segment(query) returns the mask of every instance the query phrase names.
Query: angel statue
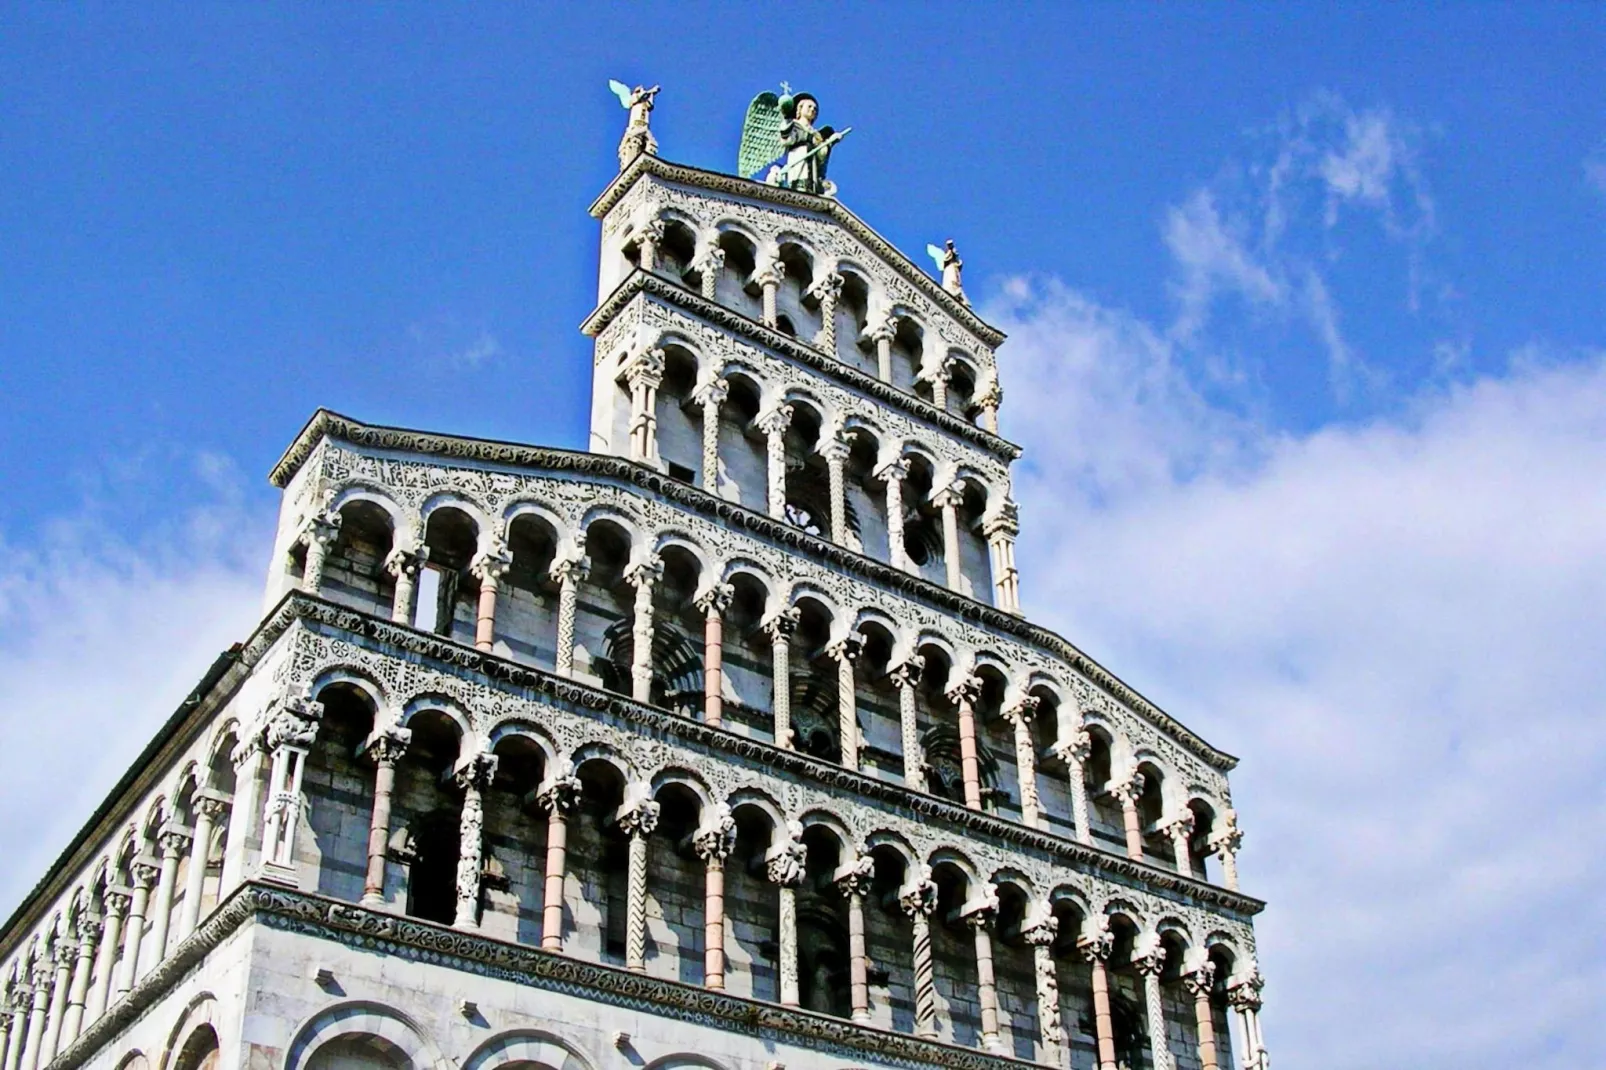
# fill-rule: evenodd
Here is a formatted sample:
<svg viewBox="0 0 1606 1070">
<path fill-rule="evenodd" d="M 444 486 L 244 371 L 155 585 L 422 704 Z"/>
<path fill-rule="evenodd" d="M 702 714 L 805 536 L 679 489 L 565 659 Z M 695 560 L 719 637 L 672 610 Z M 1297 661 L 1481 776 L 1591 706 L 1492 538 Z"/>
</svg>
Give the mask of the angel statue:
<svg viewBox="0 0 1606 1070">
<path fill-rule="evenodd" d="M 963 303 L 969 304 L 962 287 L 961 272 L 963 261 L 958 255 L 953 239 L 948 239 L 942 248 L 928 242 L 927 253 L 934 261 L 939 272 L 942 288 Z"/>
<path fill-rule="evenodd" d="M 835 195 L 836 185 L 825 178 L 831 151 L 852 129 L 848 127 L 837 133 L 830 126 L 815 128 L 814 123 L 818 116 L 818 102 L 813 95 L 806 93 L 793 94 L 783 81 L 781 97 L 769 92 L 760 93 L 750 104 L 744 122 L 739 153 L 738 172 L 743 178 L 750 178 L 772 163 L 763 180 L 768 184 L 830 197 Z"/>
<path fill-rule="evenodd" d="M 650 88 L 637 86 L 633 89 L 618 80 L 609 79 L 609 87 L 629 113 L 627 127 L 619 146 L 620 169 L 624 169 L 638 155 L 644 153 L 657 155 L 657 143 L 649 128 L 650 114 L 654 107 L 654 98 L 662 87 L 656 85 Z"/>
</svg>

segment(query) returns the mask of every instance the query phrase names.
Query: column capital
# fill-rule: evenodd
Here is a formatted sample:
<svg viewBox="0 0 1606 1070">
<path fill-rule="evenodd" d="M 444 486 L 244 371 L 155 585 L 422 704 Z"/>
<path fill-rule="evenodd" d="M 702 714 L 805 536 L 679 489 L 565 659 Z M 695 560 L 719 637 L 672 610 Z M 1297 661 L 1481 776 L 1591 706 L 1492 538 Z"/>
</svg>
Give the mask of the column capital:
<svg viewBox="0 0 1606 1070">
<path fill-rule="evenodd" d="M 920 876 L 903 886 L 898 893 L 898 903 L 904 913 L 912 918 L 919 916 L 929 918 L 935 910 L 937 904 L 938 892 L 937 886 L 930 876 L 929 868 L 922 867 Z"/>
<path fill-rule="evenodd" d="M 411 742 L 413 733 L 411 729 L 398 725 L 391 725 L 371 735 L 362 747 L 362 751 L 377 765 L 394 765 L 402 758 Z"/>
<path fill-rule="evenodd" d="M 1195 826 L 1195 816 L 1191 810 L 1184 809 L 1169 819 L 1162 822 L 1159 831 L 1166 836 L 1173 839 L 1179 836 L 1185 837 L 1191 837 Z"/>
<path fill-rule="evenodd" d="M 792 821 L 786 830 L 787 837 L 767 850 L 765 857 L 766 873 L 769 881 L 783 887 L 795 887 L 803 882 L 806 872 L 806 848 L 800 838 L 802 828 Z"/>
<path fill-rule="evenodd" d="M 717 273 L 723 269 L 726 258 L 726 252 L 716 244 L 709 243 L 703 246 L 694 257 L 692 267 L 702 273 L 712 272 Z"/>
<path fill-rule="evenodd" d="M 977 898 L 962 905 L 956 912 L 957 919 L 974 931 L 980 929 L 990 928 L 997 916 L 1000 904 L 997 890 L 995 886 L 987 884 Z"/>
<path fill-rule="evenodd" d="M 207 788 L 196 792 L 195 804 L 200 812 L 214 823 L 221 821 L 227 814 L 232 803 L 232 797 L 214 789 Z"/>
<path fill-rule="evenodd" d="M 660 581 L 664 573 L 664 564 L 662 558 L 655 553 L 648 557 L 632 564 L 624 570 L 624 580 L 639 592 L 644 588 L 650 588 Z"/>
<path fill-rule="evenodd" d="M 99 914 L 93 911 L 83 911 L 76 920 L 74 931 L 81 945 L 92 946 L 98 942 L 103 934 L 105 919 Z"/>
<path fill-rule="evenodd" d="M 800 621 L 801 611 L 796 607 L 789 607 L 772 614 L 761 623 L 760 627 L 772 643 L 780 641 L 789 641 L 794 634 Z"/>
<path fill-rule="evenodd" d="M 1262 996 L 1264 980 L 1256 966 L 1251 965 L 1249 972 L 1239 977 L 1229 980 L 1227 994 L 1230 1005 L 1236 1009 L 1258 1012 L 1263 1005 Z"/>
<path fill-rule="evenodd" d="M 61 969 L 70 968 L 79 953 L 79 946 L 76 941 L 69 939 L 57 939 L 52 946 L 51 951 L 52 960 L 55 966 Z"/>
<path fill-rule="evenodd" d="M 795 408 L 790 404 L 780 403 L 769 407 L 759 414 L 754 421 L 759 430 L 767 436 L 784 435 L 790 425 Z"/>
<path fill-rule="evenodd" d="M 1047 904 L 1036 904 L 1028 911 L 1021 928 L 1021 936 L 1032 947 L 1051 947 L 1058 935 L 1059 921 Z"/>
<path fill-rule="evenodd" d="M 846 896 L 854 894 L 864 894 L 869 890 L 874 874 L 874 858 L 868 855 L 862 855 L 836 869 L 832 879 L 834 884 L 840 893 Z"/>
<path fill-rule="evenodd" d="M 883 482 L 902 481 L 908 478 L 910 470 L 910 460 L 904 456 L 899 456 L 879 464 L 874 470 L 872 474 L 875 478 Z"/>
<path fill-rule="evenodd" d="M 983 407 L 998 407 L 1002 403 L 1003 391 L 995 375 L 989 376 L 985 374 L 972 400 L 975 405 Z"/>
<path fill-rule="evenodd" d="M 390 550 L 383 562 L 383 568 L 396 579 L 404 575 L 416 576 L 428 561 L 429 551 L 427 545 L 413 548 L 397 546 Z"/>
<path fill-rule="evenodd" d="M 627 361 L 621 370 L 621 375 L 631 387 L 645 386 L 655 389 L 661 384 L 665 367 L 665 351 L 661 348 L 648 348 Z"/>
<path fill-rule="evenodd" d="M 460 789 L 466 791 L 471 789 L 482 791 L 489 787 L 493 779 L 499 761 L 495 754 L 479 753 L 473 755 L 452 771 L 451 780 Z"/>
<path fill-rule="evenodd" d="M 627 809 L 623 809 L 618 815 L 616 820 L 619 827 L 626 835 L 635 838 L 647 838 L 656 830 L 660 813 L 660 804 L 654 800 L 644 799 L 636 802 Z"/>
<path fill-rule="evenodd" d="M 720 376 L 714 376 L 697 385 L 693 391 L 692 400 L 706 410 L 711 406 L 715 408 L 721 407 L 729 397 L 730 381 Z"/>
<path fill-rule="evenodd" d="M 1166 958 L 1165 948 L 1158 938 L 1152 936 L 1145 941 L 1140 940 L 1140 947 L 1134 948 L 1131 960 L 1132 966 L 1141 974 L 1158 977 L 1164 969 Z"/>
<path fill-rule="evenodd" d="M 962 504 L 964 487 L 961 482 L 955 481 L 931 491 L 930 499 L 933 505 L 939 508 L 957 507 Z"/>
<path fill-rule="evenodd" d="M 647 241 L 655 245 L 661 244 L 666 230 L 666 221 L 661 218 L 654 217 L 638 222 L 635 229 L 636 236 L 640 240 Z"/>
<path fill-rule="evenodd" d="M 543 782 L 537 789 L 535 795 L 537 806 L 548 813 L 563 815 L 571 813 L 578 807 L 582 793 L 582 782 L 575 776 L 570 775 L 551 778 Z"/>
<path fill-rule="evenodd" d="M 956 680 L 952 680 L 946 688 L 945 693 L 949 700 L 958 705 L 973 705 L 980 698 L 982 687 L 981 679 L 976 675 L 967 673 Z"/>
<path fill-rule="evenodd" d="M 832 660 L 838 662 L 845 661 L 852 663 L 857 661 L 863 651 L 863 640 L 856 635 L 848 635 L 830 642 L 825 646 L 823 653 Z"/>
<path fill-rule="evenodd" d="M 723 804 L 716 804 L 709 809 L 698 829 L 692 834 L 693 849 L 706 864 L 722 863 L 734 849 L 737 835 L 736 824 L 729 808 Z"/>
<path fill-rule="evenodd" d="M 589 571 L 588 560 L 581 554 L 557 557 L 549 567 L 549 574 L 552 579 L 560 583 L 569 582 L 579 583 L 585 579 Z"/>
<path fill-rule="evenodd" d="M 713 583 L 701 589 L 693 595 L 693 605 L 706 616 L 722 616 L 729 607 L 734 597 L 734 586 L 728 583 Z"/>
<path fill-rule="evenodd" d="M 1227 809 L 1222 813 L 1220 827 L 1209 836 L 1208 844 L 1212 850 L 1218 853 L 1236 853 L 1241 846 L 1244 832 L 1237 826 L 1235 809 Z"/>
<path fill-rule="evenodd" d="M 155 886 L 160 875 L 160 866 L 156 859 L 143 855 L 134 860 L 131 864 L 130 869 L 135 889 L 149 890 Z"/>
<path fill-rule="evenodd" d="M 1017 503 L 1007 498 L 1001 501 L 995 510 L 990 510 L 982 519 L 982 531 L 984 536 L 989 539 L 1005 536 L 1012 538 L 1019 535 L 1019 511 Z"/>
<path fill-rule="evenodd" d="M 1083 764 L 1091 757 L 1092 744 L 1092 736 L 1085 727 L 1079 727 L 1072 735 L 1055 743 L 1051 749 L 1056 756 L 1069 763 Z"/>
<path fill-rule="evenodd" d="M 309 749 L 315 741 L 324 711 L 323 705 L 306 695 L 291 695 L 282 698 L 266 719 L 262 736 L 265 745 L 269 751 L 285 747 Z"/>
<path fill-rule="evenodd" d="M 918 686 L 923 673 L 925 662 L 924 656 L 919 654 L 912 654 L 896 664 L 889 667 L 888 674 L 896 687 L 903 688 L 912 688 Z"/>
<path fill-rule="evenodd" d="M 512 554 L 499 542 L 476 554 L 469 565 L 470 572 L 483 583 L 487 581 L 500 582 L 512 565 Z"/>
<path fill-rule="evenodd" d="M 1124 805 L 1135 804 L 1142 795 L 1144 783 L 1144 779 L 1141 773 L 1134 771 L 1128 775 L 1118 779 L 1113 777 L 1107 786 L 1108 792 Z"/>
<path fill-rule="evenodd" d="M 1076 945 L 1080 954 L 1090 962 L 1107 962 L 1113 952 L 1114 942 L 1114 934 L 1106 925 L 1091 929 L 1085 928 L 1077 938 Z"/>
<path fill-rule="evenodd" d="M 851 444 L 840 428 L 834 428 L 821 435 L 821 439 L 817 447 L 817 451 L 828 463 L 845 461 L 851 453 Z"/>
<path fill-rule="evenodd" d="M 1193 967 L 1194 969 L 1182 975 L 1182 981 L 1188 992 L 1196 998 L 1207 997 L 1212 990 L 1216 966 L 1214 962 L 1206 960 Z"/>
<path fill-rule="evenodd" d="M 103 892 L 102 901 L 108 917 L 120 919 L 126 917 L 132 905 L 132 889 L 121 886 L 110 886 Z"/>
<path fill-rule="evenodd" d="M 785 274 L 784 267 L 778 258 L 773 255 L 765 256 L 761 254 L 762 258 L 757 264 L 749 280 L 754 284 L 761 286 L 778 286 Z"/>
<path fill-rule="evenodd" d="M 829 302 L 835 303 L 840 297 L 845 281 L 845 277 L 837 271 L 831 271 L 820 276 L 809 288 L 806 293 L 823 304 Z"/>
<path fill-rule="evenodd" d="M 957 363 L 953 358 L 945 357 L 924 363 L 916 377 L 917 382 L 931 383 L 939 380 L 945 383 L 950 382 Z"/>
<path fill-rule="evenodd" d="M 326 547 L 332 546 L 338 536 L 342 521 L 342 514 L 330 508 L 323 508 L 311 514 L 303 521 L 297 536 L 297 544 L 309 545 L 313 542 L 321 543 Z"/>
<path fill-rule="evenodd" d="M 182 854 L 185 848 L 193 838 L 193 830 L 169 822 L 163 825 L 156 835 L 156 840 L 162 856 L 176 858 Z"/>
<path fill-rule="evenodd" d="M 1029 724 L 1034 718 L 1041 704 L 1040 699 L 1034 695 L 1023 695 L 1015 702 L 1004 708 L 1002 712 L 1003 716 L 1014 724 L 1025 723 Z"/>
<path fill-rule="evenodd" d="M 896 335 L 899 317 L 890 313 L 885 313 L 868 324 L 863 333 L 863 339 L 873 343 L 885 341 L 890 342 Z"/>
</svg>

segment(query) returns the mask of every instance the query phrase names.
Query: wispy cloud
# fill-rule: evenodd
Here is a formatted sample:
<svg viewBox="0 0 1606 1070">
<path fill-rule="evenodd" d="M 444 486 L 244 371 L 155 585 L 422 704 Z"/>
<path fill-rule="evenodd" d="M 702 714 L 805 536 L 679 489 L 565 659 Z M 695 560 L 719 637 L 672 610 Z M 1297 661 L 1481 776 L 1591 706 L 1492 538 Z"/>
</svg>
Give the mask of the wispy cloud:
<svg viewBox="0 0 1606 1070">
<path fill-rule="evenodd" d="M 497 336 L 486 327 L 470 323 L 456 316 L 442 315 L 414 322 L 406 330 L 407 343 L 416 361 L 427 368 L 445 371 L 460 371 L 477 369 L 504 356 L 503 346 Z"/>
</svg>

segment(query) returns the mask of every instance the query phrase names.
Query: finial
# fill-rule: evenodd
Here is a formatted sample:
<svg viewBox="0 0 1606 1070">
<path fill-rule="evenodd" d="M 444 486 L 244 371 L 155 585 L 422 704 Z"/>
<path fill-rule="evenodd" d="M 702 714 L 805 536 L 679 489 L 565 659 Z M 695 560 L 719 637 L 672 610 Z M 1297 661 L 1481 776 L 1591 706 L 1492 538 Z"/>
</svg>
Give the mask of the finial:
<svg viewBox="0 0 1606 1070">
<path fill-rule="evenodd" d="M 654 98 L 661 88 L 658 84 L 648 88 L 639 85 L 632 89 L 618 80 L 609 79 L 609 87 L 629 113 L 627 126 L 619 146 L 620 169 L 624 170 L 638 155 L 645 154 L 657 155 L 657 143 L 649 128 L 650 114 L 654 107 Z"/>
<path fill-rule="evenodd" d="M 928 243 L 927 253 L 934 261 L 939 272 L 943 289 L 963 303 L 969 305 L 962 286 L 961 271 L 963 264 L 952 239 L 947 239 L 942 248 Z"/>
</svg>

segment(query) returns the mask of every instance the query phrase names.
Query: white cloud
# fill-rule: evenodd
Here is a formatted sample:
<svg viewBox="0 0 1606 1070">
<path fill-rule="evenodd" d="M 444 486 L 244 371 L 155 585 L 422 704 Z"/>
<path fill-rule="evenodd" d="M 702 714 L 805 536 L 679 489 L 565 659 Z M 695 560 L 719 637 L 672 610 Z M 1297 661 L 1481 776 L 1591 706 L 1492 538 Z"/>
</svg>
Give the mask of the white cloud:
<svg viewBox="0 0 1606 1070">
<path fill-rule="evenodd" d="M 9 911 L 45 872 L 218 654 L 250 633 L 259 610 L 271 519 L 239 505 L 240 483 L 227 462 L 210 456 L 196 459 L 197 474 L 220 494 L 206 504 L 188 509 L 135 545 L 121 540 L 91 508 L 50 524 L 40 547 L 0 543 L 0 727 L 10 744 L 0 752 L 0 850 L 9 861 L 0 880 L 0 911 Z"/>
<path fill-rule="evenodd" d="M 1572 1067 L 1593 1063 L 1606 996 L 1606 908 L 1600 906 L 1606 770 L 1606 493 L 1606 353 L 1581 354 L 1562 364 L 1523 354 L 1506 375 L 1416 397 L 1402 416 L 1293 438 L 1205 404 L 1146 325 L 1055 285 L 1037 284 L 988 310 L 1007 332 L 1005 431 L 1028 449 L 1016 486 L 1023 513 L 1021 556 L 1028 607 L 1244 762 L 1233 782 L 1247 836 L 1242 868 L 1247 889 L 1272 903 L 1258 926 L 1269 983 L 1266 1021 L 1272 1054 L 1303 1067 Z"/>
</svg>

